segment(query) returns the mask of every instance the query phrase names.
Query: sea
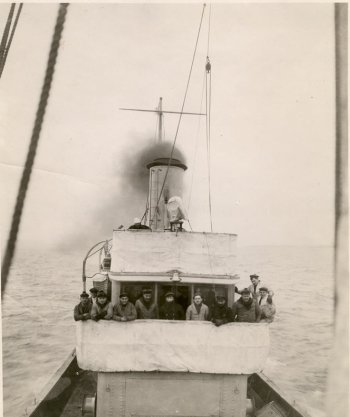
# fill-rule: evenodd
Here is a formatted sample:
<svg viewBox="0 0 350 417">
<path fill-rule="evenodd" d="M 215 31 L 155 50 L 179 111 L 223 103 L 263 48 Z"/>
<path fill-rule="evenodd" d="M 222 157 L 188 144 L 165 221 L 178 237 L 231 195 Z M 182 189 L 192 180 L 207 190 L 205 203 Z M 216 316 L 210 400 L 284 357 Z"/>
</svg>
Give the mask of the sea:
<svg viewBox="0 0 350 417">
<path fill-rule="evenodd" d="M 285 393 L 313 417 L 325 417 L 325 399 L 327 372 L 332 344 L 333 322 L 333 251 L 331 247 L 238 247 L 238 272 L 241 278 L 237 288 L 241 289 L 249 284 L 249 274 L 258 273 L 264 284 L 273 289 L 277 312 L 275 320 L 270 326 L 271 348 L 264 372 Z M 3 391 L 3 416 L 8 417 L 27 416 L 28 407 L 34 404 L 41 390 L 73 349 L 75 344 L 75 324 L 73 320 L 73 307 L 78 303 L 81 290 L 82 261 L 85 255 L 85 249 L 63 252 L 40 249 L 19 249 L 15 256 L 2 304 Z"/>
</svg>

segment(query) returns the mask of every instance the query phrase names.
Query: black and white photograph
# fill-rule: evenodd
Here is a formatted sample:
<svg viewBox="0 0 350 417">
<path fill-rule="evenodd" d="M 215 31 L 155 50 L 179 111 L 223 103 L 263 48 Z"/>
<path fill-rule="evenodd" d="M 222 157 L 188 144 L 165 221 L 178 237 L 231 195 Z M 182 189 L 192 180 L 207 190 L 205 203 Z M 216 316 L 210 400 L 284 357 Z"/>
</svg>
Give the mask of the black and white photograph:
<svg viewBox="0 0 350 417">
<path fill-rule="evenodd" d="M 349 383 L 348 137 L 348 3 L 316 2 L 212 2 L 76 2 L 0 3 L 0 192 L 2 356 L 2 414 L 9 417 L 348 417 Z"/>
</svg>

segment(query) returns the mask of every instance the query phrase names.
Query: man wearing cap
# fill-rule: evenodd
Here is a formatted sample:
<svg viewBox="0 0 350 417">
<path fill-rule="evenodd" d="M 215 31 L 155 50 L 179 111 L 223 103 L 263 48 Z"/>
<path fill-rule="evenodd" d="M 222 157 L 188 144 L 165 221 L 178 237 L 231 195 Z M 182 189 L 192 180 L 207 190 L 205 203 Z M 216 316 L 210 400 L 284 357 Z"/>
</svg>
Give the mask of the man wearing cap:
<svg viewBox="0 0 350 417">
<path fill-rule="evenodd" d="M 210 319 L 217 327 L 222 325 L 233 321 L 231 308 L 228 307 L 226 301 L 226 296 L 222 294 L 218 294 L 216 297 L 216 301 L 210 312 Z"/>
<path fill-rule="evenodd" d="M 98 291 L 96 304 L 93 305 L 91 311 L 91 318 L 96 321 L 101 320 L 99 319 L 109 320 L 112 318 L 113 312 L 113 308 L 112 303 L 108 302 L 107 297 L 107 295 L 103 292 L 105 291 Z"/>
<path fill-rule="evenodd" d="M 260 322 L 261 310 L 255 298 L 251 297 L 250 291 L 246 288 L 241 291 L 241 297 L 238 301 L 233 304 L 232 311 L 233 321 L 242 322 Z"/>
<path fill-rule="evenodd" d="M 208 306 L 203 303 L 203 299 L 200 293 L 195 293 L 194 297 L 193 298 L 193 303 L 189 306 L 188 307 L 186 311 L 186 320 L 206 321 L 209 317 L 209 310 Z"/>
<path fill-rule="evenodd" d="M 77 321 L 83 320 L 82 321 L 92 318 L 91 317 L 90 313 L 91 309 L 91 305 L 89 301 L 89 297 L 87 293 L 84 291 L 80 296 L 80 303 L 75 306 L 74 311 L 74 320 Z"/>
<path fill-rule="evenodd" d="M 276 311 L 275 305 L 273 304 L 272 297 L 269 295 L 268 288 L 264 287 L 260 287 L 259 294 L 258 303 L 260 307 L 261 311 L 261 318 L 260 322 L 265 322 L 269 323 L 273 322 Z"/>
<path fill-rule="evenodd" d="M 179 304 L 175 303 L 174 294 L 174 293 L 170 291 L 165 294 L 165 302 L 161 307 L 159 311 L 159 313 L 160 319 L 169 320 L 184 320 L 184 312 L 182 308 Z"/>
<path fill-rule="evenodd" d="M 142 290 L 142 297 L 141 297 L 136 301 L 135 306 L 137 314 L 137 318 L 140 319 L 157 319 L 159 318 L 158 307 L 156 303 L 157 302 L 152 302 L 152 289 L 148 287 L 144 287 Z"/>
<path fill-rule="evenodd" d="M 136 319 L 137 317 L 137 313 L 135 307 L 129 300 L 128 294 L 125 292 L 121 292 L 119 297 L 120 299 L 119 303 L 116 304 L 113 308 L 113 320 L 125 322 L 128 321 L 132 321 Z"/>
<path fill-rule="evenodd" d="M 263 285 L 260 279 L 259 280 L 259 275 L 255 274 L 251 274 L 253 275 L 250 275 L 251 285 L 248 286 L 248 290 L 249 290 L 253 298 L 256 299 L 259 297 L 259 291 L 260 289 Z M 242 291 L 240 291 L 236 288 L 235 287 L 235 292 L 239 294 L 242 294 Z M 270 287 L 269 295 L 272 297 L 273 296 L 273 292 Z"/>
<path fill-rule="evenodd" d="M 90 292 L 90 296 L 89 301 L 91 305 L 91 306 L 95 304 L 96 304 L 97 300 L 97 296 L 98 290 L 94 287 L 93 287 L 88 291 Z"/>
</svg>

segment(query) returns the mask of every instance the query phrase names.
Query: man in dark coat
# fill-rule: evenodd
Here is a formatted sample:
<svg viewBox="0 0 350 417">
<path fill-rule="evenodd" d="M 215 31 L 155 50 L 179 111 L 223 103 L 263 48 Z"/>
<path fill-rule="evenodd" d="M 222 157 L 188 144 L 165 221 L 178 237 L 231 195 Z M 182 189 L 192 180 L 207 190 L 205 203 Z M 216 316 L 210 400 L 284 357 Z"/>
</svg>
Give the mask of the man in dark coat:
<svg viewBox="0 0 350 417">
<path fill-rule="evenodd" d="M 112 318 L 113 312 L 113 308 L 112 303 L 108 301 L 107 296 L 102 290 L 97 293 L 97 300 L 96 304 L 93 305 L 91 311 L 91 318 L 96 321 L 100 320 L 101 319 L 105 320 L 109 320 Z"/>
<path fill-rule="evenodd" d="M 165 302 L 160 309 L 159 313 L 160 319 L 169 320 L 184 320 L 184 310 L 179 304 L 175 303 L 174 297 L 174 293 L 172 292 L 168 292 L 165 296 L 166 301 Z"/>
<path fill-rule="evenodd" d="M 141 297 L 136 301 L 135 306 L 137 313 L 137 318 L 140 319 L 157 319 L 159 318 L 158 307 L 156 302 L 152 300 L 152 289 L 148 287 L 144 287 L 142 291 L 142 297 Z"/>
<path fill-rule="evenodd" d="M 74 311 L 74 320 L 77 321 L 83 320 L 82 321 L 92 318 L 90 314 L 92 305 L 89 300 L 89 295 L 84 291 L 80 296 L 80 303 L 75 306 Z"/>
<path fill-rule="evenodd" d="M 130 302 L 129 303 L 129 298 L 128 293 L 124 292 L 121 292 L 119 298 L 120 298 L 120 302 L 116 304 L 113 308 L 113 320 L 124 322 L 131 321 L 135 320 L 137 317 L 137 313 L 134 305 Z"/>
<path fill-rule="evenodd" d="M 234 303 L 232 308 L 233 320 L 239 322 L 260 322 L 261 310 L 256 300 L 257 299 L 252 298 L 249 289 L 246 288 L 241 291 L 241 297 L 238 301 Z"/>
<path fill-rule="evenodd" d="M 231 308 L 228 307 L 226 301 L 226 297 L 223 295 L 220 295 L 216 296 L 216 302 L 213 306 L 210 311 L 210 319 L 216 326 L 220 326 L 222 325 L 233 321 L 232 312 Z"/>
</svg>

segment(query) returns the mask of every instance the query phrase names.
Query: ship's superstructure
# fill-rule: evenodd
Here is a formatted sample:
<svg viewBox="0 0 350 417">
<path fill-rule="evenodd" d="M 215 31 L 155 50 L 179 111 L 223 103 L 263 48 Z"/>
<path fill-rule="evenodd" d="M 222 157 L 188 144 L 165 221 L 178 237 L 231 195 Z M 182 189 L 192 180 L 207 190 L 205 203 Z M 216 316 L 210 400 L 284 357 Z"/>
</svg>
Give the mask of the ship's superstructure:
<svg viewBox="0 0 350 417">
<path fill-rule="evenodd" d="M 96 416 L 168 416 L 213 416 L 242 417 L 246 415 L 247 379 L 249 375 L 262 370 L 269 348 L 268 325 L 255 323 L 230 323 L 218 328 L 209 322 L 201 321 L 138 320 L 130 322 L 98 321 L 77 322 L 77 357 L 79 366 L 83 369 L 97 372 Z M 236 274 L 236 235 L 224 233 L 210 233 L 188 232 L 181 227 L 185 217 L 181 204 L 183 175 L 186 167 L 179 159 L 158 158 L 149 162 L 149 228 L 113 230 L 110 277 L 112 283 L 111 300 L 113 304 L 118 303 L 121 291 L 126 292 L 133 303 L 141 294 L 142 288 L 145 284 L 152 289 L 154 299 L 160 306 L 164 301 L 166 292 L 170 290 L 175 294 L 175 300 L 185 308 L 191 304 L 195 292 L 201 293 L 207 306 L 213 304 L 217 294 L 224 294 L 230 306 L 234 302 L 235 285 L 239 278 Z"/>
</svg>

